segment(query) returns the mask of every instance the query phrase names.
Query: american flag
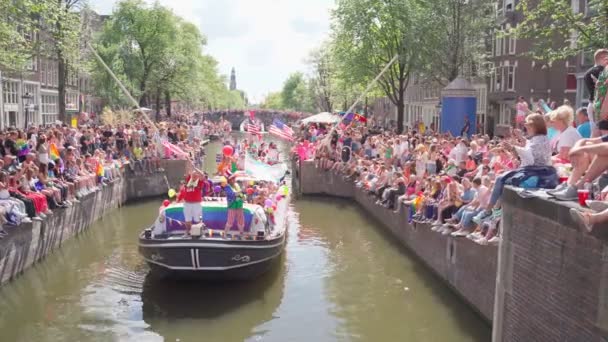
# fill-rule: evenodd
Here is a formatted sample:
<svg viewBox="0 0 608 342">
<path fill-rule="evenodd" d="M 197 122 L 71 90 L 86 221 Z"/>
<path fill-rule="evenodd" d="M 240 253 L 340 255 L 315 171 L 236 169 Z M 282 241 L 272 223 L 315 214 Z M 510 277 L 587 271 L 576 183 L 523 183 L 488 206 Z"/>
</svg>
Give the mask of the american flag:
<svg viewBox="0 0 608 342">
<path fill-rule="evenodd" d="M 255 122 L 251 121 L 249 121 L 247 128 L 248 133 L 249 133 L 253 135 L 259 135 L 260 133 L 260 129 L 259 125 Z"/>
<path fill-rule="evenodd" d="M 292 141 L 294 140 L 294 136 L 293 138 L 294 133 L 292 129 L 279 120 L 275 119 L 269 129 L 269 133 L 279 137 L 287 140 Z"/>
</svg>

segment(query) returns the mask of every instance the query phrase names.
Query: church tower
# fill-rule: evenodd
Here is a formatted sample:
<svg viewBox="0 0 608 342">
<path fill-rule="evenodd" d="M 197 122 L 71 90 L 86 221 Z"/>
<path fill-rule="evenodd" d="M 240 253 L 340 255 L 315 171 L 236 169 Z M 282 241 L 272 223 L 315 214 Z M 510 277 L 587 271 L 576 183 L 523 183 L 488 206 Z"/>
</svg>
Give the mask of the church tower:
<svg viewBox="0 0 608 342">
<path fill-rule="evenodd" d="M 237 88 L 236 81 L 235 68 L 233 67 L 231 71 L 230 81 L 230 85 L 229 89 L 232 90 L 236 90 Z"/>
</svg>

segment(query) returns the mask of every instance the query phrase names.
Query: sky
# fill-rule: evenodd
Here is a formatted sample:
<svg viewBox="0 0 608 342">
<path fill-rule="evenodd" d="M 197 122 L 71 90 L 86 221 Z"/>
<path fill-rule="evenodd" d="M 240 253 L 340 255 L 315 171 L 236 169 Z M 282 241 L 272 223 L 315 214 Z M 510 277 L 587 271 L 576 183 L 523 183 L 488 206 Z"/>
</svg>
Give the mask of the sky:
<svg viewBox="0 0 608 342">
<path fill-rule="evenodd" d="M 269 92 L 280 91 L 283 83 L 290 73 L 300 71 L 306 73 L 310 71 L 305 62 L 311 50 L 317 47 L 328 37 L 330 18 L 329 10 L 334 6 L 334 0 L 159 0 L 161 4 L 172 9 L 174 13 L 197 25 L 209 41 L 204 50 L 219 61 L 219 72 L 228 76 L 232 67 L 236 69 L 237 88 L 245 91 L 251 103 L 260 103 Z M 90 2 L 99 14 L 110 14 L 117 0 L 99 0 Z"/>
</svg>

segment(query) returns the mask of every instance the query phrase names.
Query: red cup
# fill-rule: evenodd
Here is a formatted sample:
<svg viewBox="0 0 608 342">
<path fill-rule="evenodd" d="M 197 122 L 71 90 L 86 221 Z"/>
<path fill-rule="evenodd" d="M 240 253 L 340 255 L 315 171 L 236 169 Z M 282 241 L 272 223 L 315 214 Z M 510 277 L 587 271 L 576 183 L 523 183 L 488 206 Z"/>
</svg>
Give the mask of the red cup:
<svg viewBox="0 0 608 342">
<path fill-rule="evenodd" d="M 579 204 L 582 206 L 587 206 L 586 202 L 589 198 L 590 191 L 588 190 L 578 190 L 578 196 Z"/>
<path fill-rule="evenodd" d="M 559 180 L 560 183 L 564 183 L 568 181 L 569 178 L 567 177 L 560 177 Z"/>
</svg>

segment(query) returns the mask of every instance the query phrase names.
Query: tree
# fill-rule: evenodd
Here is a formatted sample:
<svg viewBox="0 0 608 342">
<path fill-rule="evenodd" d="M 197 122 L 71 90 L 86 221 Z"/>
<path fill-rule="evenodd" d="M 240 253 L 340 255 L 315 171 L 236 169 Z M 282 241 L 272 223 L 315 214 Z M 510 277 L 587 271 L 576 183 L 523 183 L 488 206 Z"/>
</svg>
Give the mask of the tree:
<svg viewBox="0 0 608 342">
<path fill-rule="evenodd" d="M 83 2 L 82 0 L 46 0 L 48 4 L 46 10 L 43 14 L 41 24 L 44 31 L 47 36 L 41 40 L 43 45 L 48 44 L 48 48 L 43 48 L 43 50 L 48 50 L 48 54 L 53 56 L 57 59 L 58 81 L 58 118 L 62 121 L 66 121 L 66 83 L 69 71 L 75 72 L 78 68 L 80 46 L 79 45 L 80 23 L 80 17 L 78 12 Z M 46 54 L 47 51 L 42 52 Z"/>
<path fill-rule="evenodd" d="M 312 111 L 311 105 L 309 87 L 308 89 L 307 81 L 301 72 L 298 72 L 291 74 L 285 82 L 281 94 L 281 98 L 284 109 L 294 110 L 295 111 Z"/>
<path fill-rule="evenodd" d="M 168 64 L 167 57 L 177 38 L 177 31 L 174 15 L 166 8 L 156 3 L 151 6 L 146 5 L 142 0 L 126 0 L 119 2 L 110 19 L 106 24 L 98 41 L 98 49 L 101 56 L 114 70 L 134 97 L 139 98 L 139 106 L 147 106 L 150 102 L 151 92 L 149 88 L 151 79 L 163 78 L 153 74 Z M 112 86 L 112 82 L 107 82 L 108 75 L 103 70 L 102 81 L 98 84 Z M 113 92 L 105 92 L 109 94 Z"/>
<path fill-rule="evenodd" d="M 270 92 L 266 97 L 264 101 L 261 106 L 261 108 L 265 109 L 269 109 L 280 110 L 284 108 L 282 100 L 282 93 L 280 92 Z"/>
<path fill-rule="evenodd" d="M 608 44 L 608 5 L 607 0 L 588 0 L 587 8 L 581 8 L 575 12 L 570 1 L 554 0 L 521 0 L 517 8 L 523 15 L 524 19 L 514 31 L 518 38 L 528 38 L 535 42 L 529 54 L 536 59 L 550 61 L 562 60 L 582 52 L 589 51 L 600 48 L 606 48 Z"/>
<path fill-rule="evenodd" d="M 394 56 L 399 55 L 398 59 L 378 81 L 379 86 L 385 94 L 397 107 L 397 122 L 399 132 L 403 131 L 404 105 L 404 96 L 412 74 L 421 66 L 425 56 L 429 56 L 428 48 L 425 44 L 426 39 L 425 32 L 430 26 L 434 25 L 429 10 L 418 1 L 410 0 L 344 0 L 339 2 L 337 7 L 332 14 L 332 33 L 337 52 L 337 56 L 344 64 L 354 78 L 358 79 L 360 84 L 364 80 L 372 79 L 385 67 Z"/>
<path fill-rule="evenodd" d="M 320 111 L 329 112 L 333 112 L 333 105 L 335 90 L 335 67 L 332 54 L 332 47 L 329 43 L 321 44 L 321 47 L 312 51 L 308 62 L 312 68 L 312 76 L 309 80 L 310 91 L 311 91 L 313 98 L 313 103 Z"/>
<path fill-rule="evenodd" d="M 433 47 L 425 51 L 432 53 L 424 60 L 429 61 L 421 71 L 421 76 L 427 76 L 443 85 L 447 84 L 460 76 L 467 76 L 464 69 L 475 70 L 486 61 L 486 55 L 487 47 L 485 42 L 488 35 L 495 23 L 494 13 L 495 9 L 495 0 L 437 0 L 428 8 L 434 19 L 434 23 L 425 34 L 425 46 Z"/>
<path fill-rule="evenodd" d="M 35 40 L 31 38 L 36 35 L 40 29 L 37 18 L 46 11 L 46 3 L 29 0 L 0 0 L 0 67 L 5 71 L 20 72 L 25 69 L 26 63 L 35 53 Z"/>
</svg>

